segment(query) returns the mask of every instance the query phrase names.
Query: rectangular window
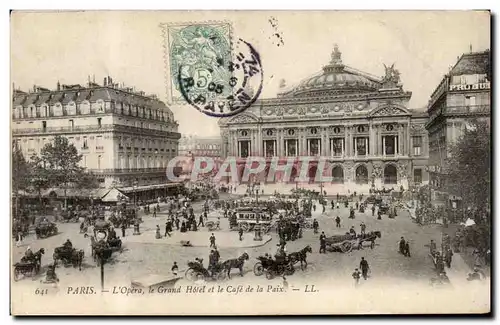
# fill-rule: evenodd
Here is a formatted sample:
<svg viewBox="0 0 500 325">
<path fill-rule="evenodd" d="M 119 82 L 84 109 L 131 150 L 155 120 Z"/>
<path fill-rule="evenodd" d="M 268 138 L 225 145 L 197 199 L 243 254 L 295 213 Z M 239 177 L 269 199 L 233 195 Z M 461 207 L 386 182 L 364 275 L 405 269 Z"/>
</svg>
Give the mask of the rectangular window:
<svg viewBox="0 0 500 325">
<path fill-rule="evenodd" d="M 263 142 L 264 148 L 264 156 L 266 157 L 270 157 L 275 156 L 276 142 L 275 140 L 264 140 L 264 144 Z"/>
<path fill-rule="evenodd" d="M 417 185 L 418 184 L 422 183 L 422 169 L 414 169 L 414 181 Z"/>
<path fill-rule="evenodd" d="M 71 130 L 74 128 L 74 120 L 69 120 L 69 126 Z"/>
<path fill-rule="evenodd" d="M 320 154 L 321 146 L 320 139 L 309 139 L 308 142 L 309 148 L 309 152 L 308 152 L 310 156 L 315 156 Z"/>
<path fill-rule="evenodd" d="M 476 97 L 474 96 L 466 96 L 465 101 L 465 105 L 469 107 L 477 105 L 476 104 Z"/>
<path fill-rule="evenodd" d="M 360 156 L 364 156 L 368 154 L 367 145 L 367 138 L 365 137 L 360 137 L 362 138 L 358 138 L 354 139 L 356 140 L 355 146 L 356 145 L 355 149 L 356 151 L 356 155 Z"/>
<path fill-rule="evenodd" d="M 249 157 L 250 151 L 250 141 L 246 140 L 242 141 L 239 141 L 239 155 L 241 158 L 245 158 Z M 174 152 L 174 150 L 171 151 Z"/>
<path fill-rule="evenodd" d="M 416 156 L 420 156 L 422 153 L 422 137 L 420 136 L 414 136 L 413 138 L 412 136 L 413 148 L 413 155 Z"/>
<path fill-rule="evenodd" d="M 47 128 L 47 122 L 46 121 L 42 121 L 42 126 L 43 132 L 45 132 Z"/>
<path fill-rule="evenodd" d="M 88 141 L 86 136 L 83 137 L 82 149 L 88 149 L 88 144 L 87 140 Z"/>
<path fill-rule="evenodd" d="M 96 136 L 96 150 L 103 150 L 103 141 L 102 136 Z"/>
<path fill-rule="evenodd" d="M 97 118 L 98 126 L 98 128 L 101 128 L 102 126 L 102 118 Z"/>
<path fill-rule="evenodd" d="M 332 141 L 331 146 L 332 144 L 332 148 L 331 151 L 333 156 L 338 157 L 343 155 L 344 147 L 344 139 L 342 138 L 335 138 L 330 141 Z"/>
</svg>

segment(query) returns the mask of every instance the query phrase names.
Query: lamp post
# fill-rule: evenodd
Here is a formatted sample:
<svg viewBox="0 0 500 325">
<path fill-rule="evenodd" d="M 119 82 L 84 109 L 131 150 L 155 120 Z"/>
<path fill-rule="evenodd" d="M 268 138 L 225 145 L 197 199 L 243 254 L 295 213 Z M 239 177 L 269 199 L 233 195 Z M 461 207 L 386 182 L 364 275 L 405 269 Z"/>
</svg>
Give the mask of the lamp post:
<svg viewBox="0 0 500 325">
<path fill-rule="evenodd" d="M 137 180 L 133 182 L 134 198 L 134 208 L 137 209 L 137 192 L 138 184 Z"/>
</svg>

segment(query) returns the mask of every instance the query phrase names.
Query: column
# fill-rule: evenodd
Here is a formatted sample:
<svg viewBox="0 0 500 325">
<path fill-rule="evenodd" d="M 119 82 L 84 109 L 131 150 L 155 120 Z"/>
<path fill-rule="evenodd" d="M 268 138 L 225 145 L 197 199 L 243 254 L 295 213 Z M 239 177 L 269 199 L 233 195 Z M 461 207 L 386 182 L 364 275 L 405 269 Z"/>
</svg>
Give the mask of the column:
<svg viewBox="0 0 500 325">
<path fill-rule="evenodd" d="M 310 154 L 310 143 L 309 139 L 306 139 L 307 145 L 306 144 L 307 150 L 307 154 L 305 155 L 309 156 Z"/>
<path fill-rule="evenodd" d="M 409 156 L 411 152 L 411 142 L 410 144 L 411 136 L 411 126 L 409 121 L 406 126 L 406 151 L 406 155 L 408 155 Z"/>
<path fill-rule="evenodd" d="M 401 124 L 398 131 L 398 154 L 400 155 L 404 155 L 403 145 L 404 139 L 404 132 L 403 127 Z"/>
<path fill-rule="evenodd" d="M 367 156 L 370 152 L 368 146 L 369 142 L 368 144 L 368 138 L 365 138 L 365 144 L 366 154 Z"/>
<path fill-rule="evenodd" d="M 320 145 L 321 149 L 320 153 L 322 156 L 326 156 L 327 154 L 327 150 L 328 146 L 327 145 L 326 146 L 327 142 L 326 138 L 327 139 L 326 131 L 323 127 L 322 130 L 321 144 Z M 325 145 L 322 144 L 325 143 Z"/>
<path fill-rule="evenodd" d="M 329 141 L 329 145 L 330 151 L 329 156 L 333 156 L 333 142 L 330 138 Z"/>
<path fill-rule="evenodd" d="M 377 139 L 378 139 L 377 143 L 378 147 L 378 154 L 379 156 L 383 156 L 385 152 L 383 149 L 383 138 L 381 126 L 382 125 L 378 125 L 377 127 L 378 131 L 378 135 Z"/>
<path fill-rule="evenodd" d="M 295 139 L 295 156 L 298 156 L 299 154 L 298 148 L 299 146 L 299 140 L 297 139 Z"/>
<path fill-rule="evenodd" d="M 386 140 L 385 136 L 382 136 L 382 148 L 383 156 L 387 155 L 386 154 L 385 145 L 386 141 L 384 140 Z"/>
<path fill-rule="evenodd" d="M 238 141 L 238 150 L 236 154 L 237 157 L 240 157 L 241 153 L 241 143 L 242 142 Z"/>
<path fill-rule="evenodd" d="M 275 156 L 279 156 L 277 154 L 276 148 L 277 150 L 277 143 L 275 139 L 273 142 L 273 152 Z"/>
<path fill-rule="evenodd" d="M 343 138 L 341 143 L 342 149 L 342 157 L 345 157 L 345 138 Z"/>
<path fill-rule="evenodd" d="M 347 129 L 349 127 L 345 126 L 344 127 L 345 131 L 344 134 L 345 150 L 344 156 L 349 156 L 349 147 L 350 149 L 349 142 L 349 135 Z"/>
<path fill-rule="evenodd" d="M 287 140 L 284 140 L 285 154 L 285 156 L 288 156 L 288 144 Z"/>
<path fill-rule="evenodd" d="M 353 139 L 354 143 L 354 156 L 357 157 L 357 151 L 358 153 L 357 148 L 357 140 L 355 139 L 358 139 L 354 137 Z"/>
</svg>

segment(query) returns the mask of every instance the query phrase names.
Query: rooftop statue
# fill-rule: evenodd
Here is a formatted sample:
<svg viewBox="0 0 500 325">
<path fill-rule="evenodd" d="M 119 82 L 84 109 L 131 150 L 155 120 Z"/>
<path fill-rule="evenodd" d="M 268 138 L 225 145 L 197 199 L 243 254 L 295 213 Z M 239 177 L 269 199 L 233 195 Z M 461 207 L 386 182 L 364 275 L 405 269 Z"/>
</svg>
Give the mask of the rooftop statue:
<svg viewBox="0 0 500 325">
<path fill-rule="evenodd" d="M 393 63 L 390 67 L 384 64 L 385 71 L 385 75 L 382 79 L 382 82 L 384 86 L 384 88 L 394 88 L 399 86 L 400 80 L 400 73 L 398 70 L 394 68 L 394 64 Z"/>
</svg>

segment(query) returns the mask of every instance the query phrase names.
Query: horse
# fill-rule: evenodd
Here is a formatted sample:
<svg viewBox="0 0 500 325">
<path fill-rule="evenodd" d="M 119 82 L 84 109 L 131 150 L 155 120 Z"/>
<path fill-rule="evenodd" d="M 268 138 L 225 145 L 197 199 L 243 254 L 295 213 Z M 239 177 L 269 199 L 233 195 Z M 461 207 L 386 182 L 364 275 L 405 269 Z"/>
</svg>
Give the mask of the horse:
<svg viewBox="0 0 500 325">
<path fill-rule="evenodd" d="M 381 231 L 372 231 L 364 235 L 363 241 L 367 241 L 370 242 L 370 248 L 373 249 L 375 245 L 375 242 L 376 238 L 381 238 Z"/>
<path fill-rule="evenodd" d="M 240 276 L 243 276 L 243 267 L 245 260 L 249 260 L 249 256 L 247 253 L 243 253 L 241 256 L 236 259 L 230 259 L 223 262 L 222 267 L 225 271 L 227 271 L 228 278 L 231 279 L 230 272 L 232 268 L 238 268 L 240 271 Z"/>
<path fill-rule="evenodd" d="M 302 270 L 307 267 L 308 264 L 306 259 L 307 257 L 307 253 L 312 253 L 312 249 L 310 245 L 308 245 L 301 250 L 297 252 L 293 252 L 288 255 L 291 264 L 293 265 L 300 261 L 301 267 Z M 305 266 L 303 266 L 303 263 L 305 263 Z"/>
<path fill-rule="evenodd" d="M 41 265 L 41 260 L 42 256 L 45 252 L 44 248 L 41 248 L 36 252 L 29 258 L 28 258 L 25 256 L 24 255 L 21 259 L 21 263 L 27 263 L 34 262 L 35 264 L 35 269 L 36 273 L 38 273 L 40 269 Z"/>
<path fill-rule="evenodd" d="M 57 263 L 58 259 L 66 263 L 70 263 L 75 267 L 79 266 L 78 267 L 80 271 L 84 256 L 84 250 L 81 249 L 79 250 L 72 248 L 70 250 L 62 247 L 56 247 L 53 255 L 54 263 Z"/>
</svg>

